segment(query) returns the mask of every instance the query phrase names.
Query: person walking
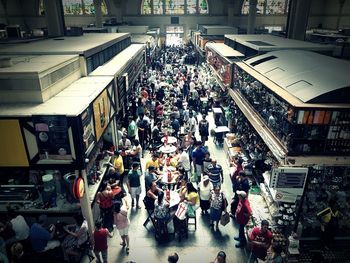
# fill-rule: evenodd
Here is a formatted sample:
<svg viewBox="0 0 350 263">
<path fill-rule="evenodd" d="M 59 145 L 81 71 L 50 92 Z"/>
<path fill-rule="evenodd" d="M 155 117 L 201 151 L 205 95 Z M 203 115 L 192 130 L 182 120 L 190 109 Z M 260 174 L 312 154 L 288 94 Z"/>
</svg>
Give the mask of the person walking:
<svg viewBox="0 0 350 263">
<path fill-rule="evenodd" d="M 200 203 L 201 213 L 204 214 L 208 214 L 208 210 L 210 207 L 210 203 L 209 198 L 210 200 L 210 194 L 213 189 L 213 184 L 210 182 L 209 177 L 210 176 L 204 175 L 202 179 L 198 186 L 198 191 L 200 198 Z"/>
<path fill-rule="evenodd" d="M 141 183 L 140 179 L 141 175 L 139 168 L 140 168 L 140 163 L 136 162 L 135 161 L 132 165 L 132 169 L 129 171 L 127 179 L 127 185 L 129 192 L 131 196 L 132 202 L 132 207 L 134 207 L 135 201 L 134 203 L 134 199 L 136 199 L 136 207 L 137 209 L 141 209 L 141 206 L 139 206 L 139 199 L 141 192 Z"/>
<path fill-rule="evenodd" d="M 203 144 L 207 141 L 208 141 L 209 131 L 209 123 L 206 119 L 206 115 L 204 113 L 202 116 L 202 120 L 200 120 L 199 125 L 199 133 L 201 137 L 201 140 Z"/>
<path fill-rule="evenodd" d="M 98 263 L 108 263 L 108 245 L 107 238 L 113 236 L 106 228 L 102 228 L 102 222 L 99 220 L 95 222 L 95 230 L 93 234 L 94 238 L 94 252 L 96 256 L 97 262 Z M 101 257 L 102 255 L 102 259 L 101 261 Z"/>
<path fill-rule="evenodd" d="M 239 196 L 239 201 L 236 212 L 236 220 L 239 225 L 239 236 L 234 239 L 240 242 L 235 245 L 236 248 L 244 248 L 247 242 L 245 235 L 244 229 L 249 220 L 252 215 L 252 209 L 251 209 L 249 201 L 247 197 L 247 193 L 243 191 L 237 191 L 237 195 Z"/>
<path fill-rule="evenodd" d="M 218 230 L 218 226 L 222 213 L 222 212 L 226 210 L 226 206 L 224 205 L 226 197 L 225 196 L 221 189 L 220 185 L 217 185 L 211 193 L 210 198 L 210 226 L 214 228 L 214 221 L 216 224 L 216 230 Z"/>
<path fill-rule="evenodd" d="M 128 211 L 126 207 L 124 206 L 122 206 L 120 212 L 115 215 L 114 220 L 115 225 L 118 230 L 121 237 L 122 241 L 120 244 L 124 247 L 126 247 L 126 253 L 129 254 L 129 249 L 130 239 L 128 234 L 129 224 L 130 226 L 130 221 L 128 217 Z"/>
<path fill-rule="evenodd" d="M 217 161 L 214 159 L 212 159 L 211 164 L 208 166 L 207 171 L 209 178 L 214 187 L 223 183 L 224 178 L 223 177 L 223 170 L 221 166 L 222 165 L 217 164 Z"/>
<path fill-rule="evenodd" d="M 100 208 L 100 215 L 103 221 L 103 227 L 107 228 L 108 230 L 112 232 L 113 230 L 113 193 L 110 186 L 105 182 L 101 182 L 101 187 L 102 191 L 98 192 L 97 195 L 96 201 Z"/>
</svg>

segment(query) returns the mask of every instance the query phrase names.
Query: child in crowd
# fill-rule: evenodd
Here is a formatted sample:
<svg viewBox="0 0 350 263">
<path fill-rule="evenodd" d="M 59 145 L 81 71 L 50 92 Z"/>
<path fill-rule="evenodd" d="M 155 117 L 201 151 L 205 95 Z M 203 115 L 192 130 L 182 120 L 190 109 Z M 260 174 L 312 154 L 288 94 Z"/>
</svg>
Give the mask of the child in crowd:
<svg viewBox="0 0 350 263">
<path fill-rule="evenodd" d="M 112 235 L 108 230 L 107 228 L 102 228 L 102 224 L 101 220 L 98 220 L 95 224 L 95 230 L 93 234 L 94 238 L 94 252 L 96 256 L 97 260 L 97 263 L 101 263 L 101 254 L 102 256 L 103 263 L 108 263 L 108 250 L 107 237 L 112 237 Z"/>
</svg>

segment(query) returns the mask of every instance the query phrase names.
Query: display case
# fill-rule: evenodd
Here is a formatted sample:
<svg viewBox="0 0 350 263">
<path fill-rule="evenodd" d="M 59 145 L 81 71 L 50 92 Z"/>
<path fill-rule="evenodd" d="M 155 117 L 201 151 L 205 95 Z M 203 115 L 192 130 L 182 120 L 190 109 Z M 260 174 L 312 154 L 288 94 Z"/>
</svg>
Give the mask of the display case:
<svg viewBox="0 0 350 263">
<path fill-rule="evenodd" d="M 233 70 L 233 62 L 239 60 L 239 58 L 244 56 L 242 54 L 234 50 L 228 46 L 222 43 L 208 43 L 206 46 L 206 59 L 207 63 L 214 72 L 215 76 L 219 79 L 219 83 L 226 88 L 231 86 L 232 82 Z"/>
<path fill-rule="evenodd" d="M 348 182 L 350 165 L 348 144 L 349 116 L 350 106 L 349 95 L 350 77 L 346 70 L 350 67 L 349 62 L 327 57 L 319 54 L 303 51 L 276 51 L 235 63 L 233 82 L 233 87 L 229 93 L 234 102 L 234 111 L 233 132 L 239 134 L 245 134 L 248 139 L 242 140 L 242 149 L 246 157 L 261 156 L 261 160 L 254 161 L 254 172 L 260 185 L 261 194 L 265 199 L 270 212 L 277 227 L 284 233 L 298 230 L 301 239 L 318 240 L 319 223 L 316 214 L 323 209 L 331 198 L 337 198 L 339 204 L 342 204 L 341 211 L 345 214 L 344 219 L 341 223 L 341 234 L 337 234 L 336 240 L 347 240 L 349 236 L 349 218 L 347 205 L 349 198 Z M 262 141 L 256 145 L 257 138 Z"/>
<path fill-rule="evenodd" d="M 234 68 L 234 81 L 233 85 L 245 99 L 249 104 L 260 116 L 264 123 L 282 143 L 291 156 L 300 154 L 315 155 L 350 155 L 350 110 L 349 105 L 342 102 L 343 98 L 338 98 L 338 102 L 334 100 L 332 92 L 337 93 L 336 89 L 332 90 L 309 99 L 309 103 L 298 102 L 294 96 L 284 96 L 284 94 L 276 93 L 275 83 L 265 81 L 252 72 L 242 63 L 237 63 Z M 332 103 L 316 103 L 323 100 L 328 95 L 328 100 Z M 255 59 L 250 65 L 259 67 L 257 63 L 259 60 Z M 265 62 L 273 56 L 265 57 Z M 346 65 L 339 61 L 342 67 Z M 302 78 L 300 77 L 299 83 L 303 82 Z M 275 61 L 276 62 L 278 57 L 274 57 Z M 312 83 L 308 86 L 317 84 Z M 281 91 L 285 92 L 285 88 Z M 298 93 L 302 93 L 299 89 Z"/>
</svg>

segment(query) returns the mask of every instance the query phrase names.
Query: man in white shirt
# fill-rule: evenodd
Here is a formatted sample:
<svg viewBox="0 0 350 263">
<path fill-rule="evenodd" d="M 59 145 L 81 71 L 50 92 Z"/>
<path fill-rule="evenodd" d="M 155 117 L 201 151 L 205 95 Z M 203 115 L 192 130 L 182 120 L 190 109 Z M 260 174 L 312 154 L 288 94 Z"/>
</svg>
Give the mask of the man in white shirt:
<svg viewBox="0 0 350 263">
<path fill-rule="evenodd" d="M 125 149 L 126 150 L 131 149 L 131 147 L 132 145 L 130 140 L 128 139 L 127 138 L 124 134 L 122 137 L 123 138 L 119 140 L 119 148 Z"/>
<path fill-rule="evenodd" d="M 186 174 L 185 175 L 188 179 L 188 173 L 190 172 L 191 168 L 190 160 L 188 152 L 182 147 L 181 146 L 178 150 L 180 155 L 179 158 L 179 162 L 181 162 Z"/>
</svg>

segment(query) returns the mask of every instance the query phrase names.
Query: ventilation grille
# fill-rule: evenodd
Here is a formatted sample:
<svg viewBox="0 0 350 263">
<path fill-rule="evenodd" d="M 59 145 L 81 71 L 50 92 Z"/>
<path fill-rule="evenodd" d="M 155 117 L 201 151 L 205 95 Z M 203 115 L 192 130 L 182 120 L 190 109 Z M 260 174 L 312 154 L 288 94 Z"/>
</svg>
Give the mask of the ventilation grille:
<svg viewBox="0 0 350 263">
<path fill-rule="evenodd" d="M 71 63 L 41 78 L 41 89 L 44 90 L 55 83 L 64 78 L 68 75 L 74 72 L 79 69 L 79 62 L 78 60 Z"/>
<path fill-rule="evenodd" d="M 264 62 L 265 62 L 278 58 L 275 56 L 269 56 L 264 58 L 263 58 L 251 63 L 251 67 L 252 65 L 253 67 L 258 65 Z"/>
</svg>

